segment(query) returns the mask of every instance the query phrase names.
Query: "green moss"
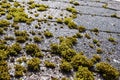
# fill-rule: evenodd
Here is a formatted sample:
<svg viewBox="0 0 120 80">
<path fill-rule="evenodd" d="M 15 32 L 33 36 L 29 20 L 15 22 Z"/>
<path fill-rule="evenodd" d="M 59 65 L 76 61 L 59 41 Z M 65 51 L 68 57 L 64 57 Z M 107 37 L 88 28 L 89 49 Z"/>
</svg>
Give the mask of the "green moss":
<svg viewBox="0 0 120 80">
<path fill-rule="evenodd" d="M 64 20 L 63 20 L 65 24 L 69 25 L 68 24 L 72 21 L 72 18 L 64 18 Z"/>
<path fill-rule="evenodd" d="M 34 19 L 32 17 L 28 17 L 28 15 L 24 12 L 24 8 L 20 7 L 22 8 L 9 8 L 8 13 L 12 15 L 13 17 L 13 21 L 16 22 L 20 22 L 31 23 Z"/>
<path fill-rule="evenodd" d="M 98 54 L 102 54 L 103 52 L 104 51 L 100 48 L 97 48 L 96 50 Z"/>
<path fill-rule="evenodd" d="M 91 39 L 91 38 L 90 34 L 86 33 L 85 36 L 87 39 Z"/>
<path fill-rule="evenodd" d="M 68 27 L 71 29 L 77 29 L 77 24 L 73 21 L 72 21 L 68 23 Z"/>
<path fill-rule="evenodd" d="M 53 19 L 53 16 L 48 16 L 48 19 Z"/>
<path fill-rule="evenodd" d="M 71 19 L 73 18 L 64 18 L 64 20 L 63 20 L 66 25 L 69 25 L 67 26 L 71 29 L 77 29 L 77 24 Z"/>
<path fill-rule="evenodd" d="M 86 56 L 79 54 L 76 55 L 72 58 L 71 63 L 74 69 L 76 69 L 80 66 L 88 67 L 88 68 L 93 66 L 93 62 L 86 57 Z"/>
<path fill-rule="evenodd" d="M 107 2 L 106 4 L 102 5 L 103 8 L 107 8 L 108 6 Z"/>
<path fill-rule="evenodd" d="M 91 57 L 91 61 L 93 61 L 93 63 L 99 62 L 101 60 L 101 56 L 97 54 L 94 54 L 92 58 Z"/>
<path fill-rule="evenodd" d="M 79 32 L 85 32 L 86 30 L 87 29 L 83 26 L 79 26 L 78 28 Z"/>
<path fill-rule="evenodd" d="M 4 36 L 4 39 L 7 40 L 14 40 L 14 37 L 12 36 Z"/>
<path fill-rule="evenodd" d="M 94 28 L 90 31 L 96 32 L 99 32 L 98 28 Z"/>
<path fill-rule="evenodd" d="M 68 78 L 64 77 L 62 78 L 60 79 L 62 80 L 70 80 Z"/>
<path fill-rule="evenodd" d="M 58 23 L 62 24 L 63 22 L 62 18 L 57 18 L 56 22 L 57 20 L 57 24 Z"/>
<path fill-rule="evenodd" d="M 111 14 L 111 17 L 116 18 L 120 18 L 118 15 L 117 17 L 117 13 L 113 13 L 115 14 Z"/>
<path fill-rule="evenodd" d="M 8 8 L 12 5 L 9 3 L 2 3 L 1 7 L 4 8 Z"/>
<path fill-rule="evenodd" d="M 0 27 L 8 27 L 10 24 L 10 22 L 6 20 L 0 20 Z"/>
<path fill-rule="evenodd" d="M 4 43 L 0 43 L 0 50 L 6 50 L 8 48 Z"/>
<path fill-rule="evenodd" d="M 2 28 L 0 28 L 0 35 L 3 35 L 4 33 L 4 29 Z"/>
<path fill-rule="evenodd" d="M 8 54 L 7 51 L 3 50 L 0 50 L 0 60 L 4 60 L 8 58 Z"/>
<path fill-rule="evenodd" d="M 48 9 L 45 7 L 40 7 L 36 10 L 41 11 L 46 11 Z"/>
<path fill-rule="evenodd" d="M 70 63 L 65 61 L 61 61 L 63 62 L 60 64 L 60 69 L 65 72 L 70 72 L 72 69 L 72 67 Z"/>
<path fill-rule="evenodd" d="M 77 38 L 82 38 L 84 36 L 80 33 L 75 33 L 77 34 L 73 36 Z"/>
<path fill-rule="evenodd" d="M 37 16 L 38 18 L 39 14 L 34 14 L 36 18 Z"/>
<path fill-rule="evenodd" d="M 87 69 L 89 68 L 80 66 L 78 69 L 78 71 L 76 73 L 76 78 L 73 80 L 95 80 L 92 72 Z"/>
<path fill-rule="evenodd" d="M 14 7 L 22 6 L 18 3 L 20 2 L 14 2 Z"/>
<path fill-rule="evenodd" d="M 96 64 L 96 68 L 98 71 L 99 72 L 100 72 L 105 79 L 106 80 L 117 80 L 119 76 L 119 72 L 116 70 L 118 69 L 116 69 L 109 64 L 104 62 L 101 62 Z"/>
<path fill-rule="evenodd" d="M 15 66 L 15 77 L 22 77 L 24 72 L 27 70 L 22 66 L 17 64 Z"/>
<path fill-rule="evenodd" d="M 3 60 L 0 60 L 0 80 L 10 80 L 10 75 L 8 71 L 9 70 L 8 67 L 7 62 Z"/>
<path fill-rule="evenodd" d="M 13 56 L 17 56 L 20 52 L 22 49 L 22 48 L 19 43 L 14 43 L 14 44 L 10 46 L 7 50 L 9 55 Z"/>
<path fill-rule="evenodd" d="M 60 54 L 59 47 L 59 45 L 55 43 L 50 45 L 51 51 L 52 53 L 56 54 Z"/>
<path fill-rule="evenodd" d="M 46 30 L 45 32 L 44 30 L 44 35 L 47 37 L 53 37 L 53 34 L 50 32 Z"/>
<path fill-rule="evenodd" d="M 112 42 L 116 42 L 116 39 L 112 37 L 110 37 L 109 36 L 108 41 Z"/>
<path fill-rule="evenodd" d="M 42 38 L 37 36 L 34 36 L 33 40 L 34 38 L 34 42 L 41 42 L 42 40 Z"/>
<path fill-rule="evenodd" d="M 39 65 L 41 62 L 39 58 L 33 58 L 29 60 L 28 60 L 27 64 L 28 66 L 28 70 L 33 71 L 39 71 L 40 69 L 40 65 Z"/>
<path fill-rule="evenodd" d="M 34 55 L 37 54 L 39 51 L 41 54 L 41 51 L 38 45 L 36 44 L 31 44 L 33 43 L 29 44 L 25 46 L 26 52 L 28 54 L 32 56 L 36 56 Z"/>
<path fill-rule="evenodd" d="M 65 60 L 70 61 L 71 61 L 72 57 L 74 57 L 76 55 L 76 51 L 72 49 L 68 49 L 64 51 L 62 51 L 61 55 Z"/>
<path fill-rule="evenodd" d="M 57 66 L 55 64 L 46 60 L 44 63 L 46 67 L 51 68 L 55 68 Z"/>
<path fill-rule="evenodd" d="M 93 39 L 93 43 L 96 44 L 99 42 L 97 39 Z"/>
<path fill-rule="evenodd" d="M 73 13 L 77 13 L 77 10 L 75 8 L 71 7 L 67 7 L 66 10 Z"/>
<path fill-rule="evenodd" d="M 16 39 L 17 42 L 22 43 L 23 43 L 27 41 L 27 37 L 21 36 L 17 36 Z"/>
<path fill-rule="evenodd" d="M 12 15 L 11 14 L 7 14 L 6 18 L 9 20 L 12 19 Z"/>
<path fill-rule="evenodd" d="M 76 6 L 80 5 L 79 4 L 79 2 L 76 1 L 72 3 L 75 5 Z"/>
<path fill-rule="evenodd" d="M 23 43 L 28 40 L 28 35 L 26 31 L 17 31 L 19 30 L 15 31 L 15 35 L 17 36 L 16 39 L 17 42 Z"/>
</svg>

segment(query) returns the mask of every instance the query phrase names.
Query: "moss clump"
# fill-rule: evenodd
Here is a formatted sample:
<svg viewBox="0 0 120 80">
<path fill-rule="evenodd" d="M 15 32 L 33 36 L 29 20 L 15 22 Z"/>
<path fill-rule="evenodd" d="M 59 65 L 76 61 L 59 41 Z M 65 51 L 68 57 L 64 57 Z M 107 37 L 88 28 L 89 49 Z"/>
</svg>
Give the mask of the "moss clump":
<svg viewBox="0 0 120 80">
<path fill-rule="evenodd" d="M 83 26 L 79 26 L 78 28 L 79 32 L 85 32 L 86 30 L 87 29 Z"/>
<path fill-rule="evenodd" d="M 116 42 L 116 39 L 112 37 L 110 37 L 109 36 L 108 41 L 112 42 Z"/>
<path fill-rule="evenodd" d="M 59 45 L 54 43 L 55 44 L 51 44 L 50 46 L 51 50 L 52 53 L 56 54 L 60 54 L 59 47 Z"/>
<path fill-rule="evenodd" d="M 47 9 L 48 8 L 42 6 L 37 9 L 39 11 L 46 11 Z"/>
<path fill-rule="evenodd" d="M 61 55 L 65 60 L 70 61 L 71 61 L 72 57 L 74 57 L 76 55 L 76 51 L 72 49 L 68 49 L 64 51 L 62 51 Z"/>
<path fill-rule="evenodd" d="M 27 39 L 28 41 L 28 35 L 26 31 L 17 31 L 19 30 L 15 31 L 15 35 L 17 36 L 16 39 L 17 42 L 24 43 Z"/>
<path fill-rule="evenodd" d="M 46 60 L 44 63 L 46 67 L 51 68 L 55 68 L 57 66 L 55 64 Z"/>
<path fill-rule="evenodd" d="M 37 36 L 34 36 L 33 40 L 34 38 L 34 42 L 41 42 L 42 40 L 42 38 Z"/>
<path fill-rule="evenodd" d="M 73 36 L 77 38 L 82 38 L 84 36 L 80 33 L 77 33 Z"/>
<path fill-rule="evenodd" d="M 64 23 L 67 24 L 71 22 L 72 20 L 72 18 L 64 18 Z"/>
<path fill-rule="evenodd" d="M 8 67 L 7 62 L 3 60 L 0 60 L 0 80 L 10 80 L 10 75 L 8 71 L 9 70 Z"/>
<path fill-rule="evenodd" d="M 22 49 L 22 48 L 19 43 L 14 43 L 14 44 L 10 46 L 7 50 L 9 55 L 13 56 L 17 56 L 20 52 Z"/>
<path fill-rule="evenodd" d="M 86 33 L 84 36 L 88 39 L 92 39 L 91 38 L 90 34 Z"/>
<path fill-rule="evenodd" d="M 1 7 L 4 8 L 8 8 L 12 5 L 9 3 L 2 3 Z"/>
<path fill-rule="evenodd" d="M 67 7 L 66 10 L 73 13 L 77 13 L 77 10 L 75 8 L 71 7 Z"/>
<path fill-rule="evenodd" d="M 53 16 L 48 16 L 48 19 L 53 19 Z"/>
<path fill-rule="evenodd" d="M 28 70 L 33 71 L 39 71 L 40 69 L 40 65 L 39 65 L 41 62 L 39 58 L 33 58 L 29 60 L 28 60 L 27 64 L 28 66 Z"/>
<path fill-rule="evenodd" d="M 71 60 L 69 59 L 73 56 L 71 55 L 75 55 L 76 54 L 74 50 L 73 51 L 72 47 L 77 41 L 77 39 L 73 37 L 68 37 L 66 38 L 60 37 L 60 44 L 59 45 L 54 43 L 55 44 L 51 44 L 51 51 L 52 53 L 60 55 L 67 60 Z M 67 56 L 67 52 L 68 54 L 71 56 Z M 69 53 L 70 52 L 72 53 Z"/>
<path fill-rule="evenodd" d="M 71 29 L 77 29 L 77 24 L 73 21 L 72 21 L 68 23 L 68 27 Z"/>
<path fill-rule="evenodd" d="M 101 60 L 101 56 L 97 54 L 94 54 L 91 60 L 92 62 L 93 60 L 93 63 L 99 62 Z"/>
<path fill-rule="evenodd" d="M 4 60 L 8 58 L 8 54 L 7 51 L 3 50 L 0 50 L 0 60 Z"/>
<path fill-rule="evenodd" d="M 9 20 L 12 19 L 12 15 L 11 14 L 7 14 L 6 18 Z"/>
<path fill-rule="evenodd" d="M 14 7 L 22 6 L 18 3 L 20 2 L 14 2 Z"/>
<path fill-rule="evenodd" d="M 112 14 L 111 13 L 111 17 L 120 19 L 120 17 L 116 15 L 118 14 L 116 13 Z"/>
<path fill-rule="evenodd" d="M 63 20 L 66 25 L 69 25 L 67 26 L 71 29 L 77 29 L 77 24 L 71 19 L 73 18 L 64 18 L 64 20 Z"/>
<path fill-rule="evenodd" d="M 96 64 L 96 68 L 98 71 L 99 72 L 100 72 L 105 79 L 106 80 L 114 80 L 118 79 L 119 75 L 119 72 L 116 70 L 118 69 L 116 69 L 109 64 L 104 62 L 101 62 Z"/>
<path fill-rule="evenodd" d="M 47 30 L 45 32 L 44 30 L 44 35 L 49 38 L 49 37 L 53 37 L 53 34 Z"/>
<path fill-rule="evenodd" d="M 0 28 L 0 35 L 3 35 L 4 33 L 4 29 L 2 28 Z"/>
<path fill-rule="evenodd" d="M 17 42 L 22 43 L 26 42 L 27 38 L 26 37 L 18 36 L 17 35 L 16 40 Z"/>
<path fill-rule="evenodd" d="M 99 42 L 97 39 L 93 39 L 93 43 L 96 44 Z"/>
<path fill-rule="evenodd" d="M 72 69 L 72 67 L 70 63 L 65 61 L 61 61 L 63 62 L 60 64 L 60 69 L 65 72 L 70 72 Z"/>
<path fill-rule="evenodd" d="M 24 12 L 24 8 L 9 8 L 8 13 L 12 15 L 13 17 L 13 21 L 16 22 L 24 22 L 28 24 L 30 24 L 34 19 L 32 17 L 28 17 L 28 15 Z"/>
<path fill-rule="evenodd" d="M 0 27 L 8 27 L 10 24 L 10 22 L 6 20 L 0 20 Z"/>
<path fill-rule="evenodd" d="M 62 24 L 63 22 L 62 18 L 57 18 L 56 22 L 57 20 L 57 24 L 58 23 Z"/>
<path fill-rule="evenodd" d="M 71 63 L 73 66 L 73 68 L 78 69 L 79 66 L 90 67 L 94 66 L 93 65 L 93 62 L 86 57 L 86 56 L 79 54 L 76 55 L 72 58 Z"/>
<path fill-rule="evenodd" d="M 26 70 L 23 66 L 16 64 L 15 67 L 15 77 L 22 77 L 24 73 Z"/>
<path fill-rule="evenodd" d="M 8 48 L 5 44 L 0 42 L 0 50 L 6 50 Z"/>
<path fill-rule="evenodd" d="M 96 32 L 99 32 L 98 28 L 94 28 L 90 31 Z"/>
<path fill-rule="evenodd" d="M 14 40 L 14 37 L 12 36 L 4 36 L 4 39 L 7 40 Z"/>
<path fill-rule="evenodd" d="M 103 52 L 104 51 L 100 48 L 97 48 L 96 50 L 98 54 L 102 54 Z"/>
<path fill-rule="evenodd" d="M 36 44 L 31 44 L 33 43 L 29 44 L 25 46 L 26 52 L 28 54 L 32 56 L 37 56 L 42 55 L 41 52 L 41 51 L 38 45 Z"/>
<path fill-rule="evenodd" d="M 76 6 L 80 5 L 79 4 L 79 2 L 76 1 L 72 3 L 75 5 Z"/>
<path fill-rule="evenodd" d="M 92 72 L 87 69 L 89 68 L 80 66 L 78 69 L 78 71 L 76 73 L 76 78 L 73 80 L 95 80 Z"/>
<path fill-rule="evenodd" d="M 108 6 L 107 2 L 106 4 L 102 5 L 103 8 L 107 8 Z"/>
</svg>

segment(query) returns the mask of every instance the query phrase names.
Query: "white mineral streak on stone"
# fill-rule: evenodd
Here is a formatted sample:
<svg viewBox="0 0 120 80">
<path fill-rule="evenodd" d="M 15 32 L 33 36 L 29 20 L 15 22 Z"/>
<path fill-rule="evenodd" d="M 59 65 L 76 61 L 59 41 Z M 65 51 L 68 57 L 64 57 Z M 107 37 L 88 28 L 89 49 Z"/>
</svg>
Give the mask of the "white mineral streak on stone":
<svg viewBox="0 0 120 80">
<path fill-rule="evenodd" d="M 113 59 L 114 62 L 119 63 L 120 63 L 120 61 L 115 59 Z"/>
</svg>

